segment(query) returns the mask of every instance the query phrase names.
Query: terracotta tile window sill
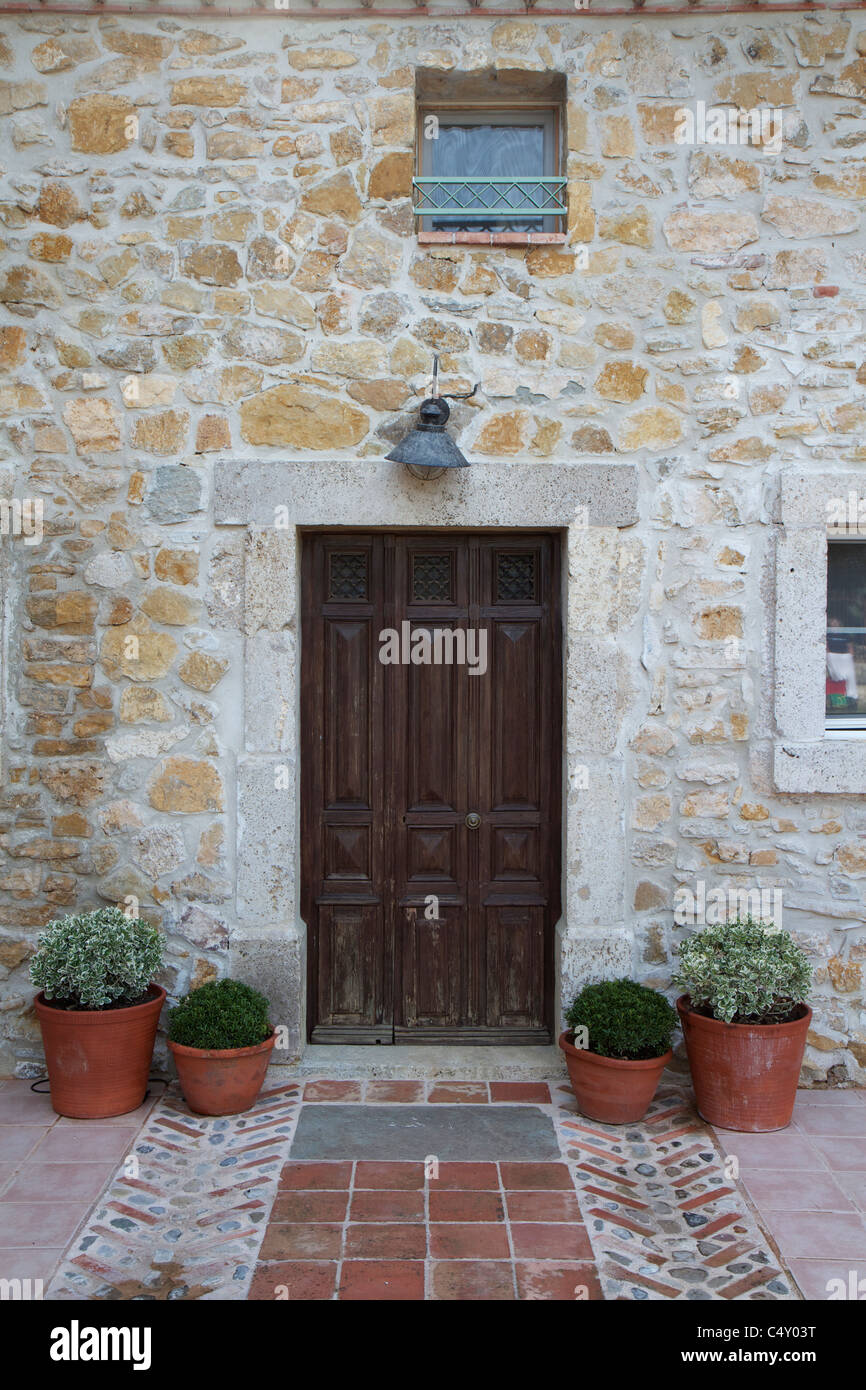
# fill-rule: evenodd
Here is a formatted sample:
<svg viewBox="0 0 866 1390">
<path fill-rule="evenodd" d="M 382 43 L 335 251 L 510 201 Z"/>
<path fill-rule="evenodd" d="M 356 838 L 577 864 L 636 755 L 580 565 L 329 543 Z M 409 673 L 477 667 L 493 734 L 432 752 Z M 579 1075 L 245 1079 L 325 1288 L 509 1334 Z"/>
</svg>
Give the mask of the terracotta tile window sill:
<svg viewBox="0 0 866 1390">
<path fill-rule="evenodd" d="M 557 245 L 565 244 L 567 238 L 565 233 L 541 232 L 501 232 L 471 231 L 465 232 L 427 231 L 418 233 L 417 240 L 419 245 L 465 245 L 508 246 Z"/>
</svg>

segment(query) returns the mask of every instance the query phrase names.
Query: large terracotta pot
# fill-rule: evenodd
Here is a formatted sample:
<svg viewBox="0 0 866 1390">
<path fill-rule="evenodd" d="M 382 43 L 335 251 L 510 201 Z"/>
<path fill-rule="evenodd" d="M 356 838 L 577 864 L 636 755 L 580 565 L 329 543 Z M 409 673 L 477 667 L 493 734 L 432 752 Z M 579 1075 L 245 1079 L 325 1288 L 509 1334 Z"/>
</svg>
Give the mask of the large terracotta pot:
<svg viewBox="0 0 866 1390">
<path fill-rule="evenodd" d="M 699 1113 L 704 1119 L 721 1128 L 745 1132 L 767 1132 L 781 1129 L 790 1124 L 812 1011 L 805 1003 L 799 1006 L 803 1014 L 792 1022 L 764 1025 L 728 1024 L 692 1011 L 688 994 L 677 1000 Z"/>
<path fill-rule="evenodd" d="M 262 1042 L 250 1047 L 219 1050 L 197 1049 L 169 1041 L 184 1097 L 191 1110 L 202 1115 L 221 1116 L 239 1113 L 250 1109 L 258 1097 L 276 1039 L 276 1032 Z"/>
<path fill-rule="evenodd" d="M 141 1106 L 145 1096 L 157 1027 L 166 992 L 160 986 L 150 985 L 146 1001 L 126 1007 L 102 1010 L 67 1010 L 53 1006 L 40 990 L 33 1002 L 41 1028 L 49 1078 L 51 1104 L 59 1115 L 75 1118 L 99 1119 L 124 1114 Z"/>
<path fill-rule="evenodd" d="M 558 1041 L 565 1055 L 570 1080 L 581 1113 L 589 1118 L 609 1124 L 634 1123 L 642 1118 L 652 1101 L 665 1067 L 673 1059 L 671 1049 L 659 1057 L 646 1060 L 625 1060 L 604 1057 L 573 1045 L 573 1033 L 563 1032 Z"/>
</svg>

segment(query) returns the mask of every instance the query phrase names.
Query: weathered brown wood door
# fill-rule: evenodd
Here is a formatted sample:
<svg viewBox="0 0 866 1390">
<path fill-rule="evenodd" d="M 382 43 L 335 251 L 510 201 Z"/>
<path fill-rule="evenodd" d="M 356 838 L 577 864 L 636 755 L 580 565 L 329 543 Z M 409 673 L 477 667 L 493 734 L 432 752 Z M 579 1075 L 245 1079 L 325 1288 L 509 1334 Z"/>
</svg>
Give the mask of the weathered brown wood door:
<svg viewBox="0 0 866 1390">
<path fill-rule="evenodd" d="M 302 909 L 309 931 L 309 1033 L 314 1042 L 415 1042 L 522 1043 L 550 1041 L 553 929 L 559 913 L 561 767 L 561 647 L 559 540 L 549 533 L 338 533 L 305 535 L 302 562 Z"/>
</svg>

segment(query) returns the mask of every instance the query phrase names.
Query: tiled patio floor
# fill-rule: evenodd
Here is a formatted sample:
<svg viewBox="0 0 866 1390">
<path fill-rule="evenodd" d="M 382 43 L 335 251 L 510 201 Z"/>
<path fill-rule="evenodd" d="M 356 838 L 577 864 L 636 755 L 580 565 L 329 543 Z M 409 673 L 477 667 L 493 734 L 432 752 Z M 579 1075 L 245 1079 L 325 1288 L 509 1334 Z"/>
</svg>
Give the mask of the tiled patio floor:
<svg viewBox="0 0 866 1390">
<path fill-rule="evenodd" d="M 157 1100 L 155 1093 L 139 1110 L 119 1118 L 97 1122 L 76 1121 L 56 1116 L 48 1096 L 31 1091 L 29 1081 L 0 1081 L 0 1276 L 42 1280 L 46 1287 L 62 1255 L 134 1141 Z M 153 1092 L 162 1093 L 162 1083 L 155 1083 Z"/>
<path fill-rule="evenodd" d="M 192 1116 L 174 1089 L 134 1114 L 105 1122 L 61 1121 L 25 1081 L 0 1082 L 0 1276 L 51 1279 L 48 1298 L 95 1299 L 136 1297 L 271 1300 L 490 1299 L 826 1299 L 828 1279 L 866 1278 L 866 1092 L 801 1092 L 791 1129 L 762 1137 L 712 1131 L 699 1120 L 681 1080 L 667 1079 L 644 1123 L 612 1128 L 583 1119 L 565 1082 L 482 1082 L 319 1079 L 293 1082 L 285 1069 L 273 1068 L 254 1112 L 222 1121 Z"/>
</svg>

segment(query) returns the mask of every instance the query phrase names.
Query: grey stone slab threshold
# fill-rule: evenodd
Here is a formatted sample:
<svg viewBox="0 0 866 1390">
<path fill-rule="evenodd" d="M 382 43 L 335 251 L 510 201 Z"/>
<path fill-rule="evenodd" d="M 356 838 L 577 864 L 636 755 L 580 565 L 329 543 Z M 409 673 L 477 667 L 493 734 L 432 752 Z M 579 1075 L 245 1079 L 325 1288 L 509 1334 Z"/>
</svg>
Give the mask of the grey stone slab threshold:
<svg viewBox="0 0 866 1390">
<path fill-rule="evenodd" d="M 353 1079 L 448 1079 L 494 1081 L 503 1080 L 527 1081 L 542 1080 L 565 1075 L 564 1055 L 557 1045 L 485 1047 L 452 1045 L 335 1046 L 314 1044 L 306 1047 L 299 1061 L 288 1061 L 284 1066 L 279 1058 L 271 1074 L 275 1084 L 285 1083 L 288 1065 L 293 1075 Z"/>
<path fill-rule="evenodd" d="M 421 1160 L 431 1155 L 446 1161 L 558 1161 L 561 1153 L 552 1119 L 535 1106 L 447 1105 L 352 1105 L 318 1103 L 303 1105 L 290 1154 L 292 1159 L 329 1160 Z"/>
</svg>

